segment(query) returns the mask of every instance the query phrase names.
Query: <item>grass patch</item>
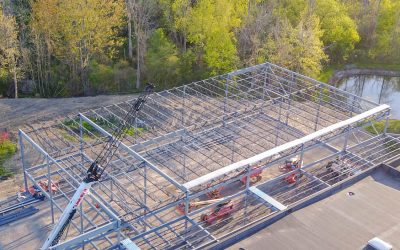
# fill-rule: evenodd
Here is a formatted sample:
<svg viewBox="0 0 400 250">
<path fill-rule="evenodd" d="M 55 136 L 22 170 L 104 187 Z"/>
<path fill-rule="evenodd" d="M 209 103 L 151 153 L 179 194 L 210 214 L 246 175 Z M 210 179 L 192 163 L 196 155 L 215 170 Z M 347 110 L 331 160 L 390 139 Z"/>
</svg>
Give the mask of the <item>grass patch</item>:
<svg viewBox="0 0 400 250">
<path fill-rule="evenodd" d="M 61 122 L 64 125 L 69 128 L 76 133 L 79 133 L 79 119 L 74 119 L 76 120 L 65 120 Z"/>
<path fill-rule="evenodd" d="M 372 125 L 365 128 L 369 133 L 377 135 L 376 131 L 378 132 L 378 134 L 383 133 L 385 125 L 386 120 L 381 120 L 383 121 L 376 122 Z M 400 134 L 400 120 L 389 120 L 389 122 L 387 132 L 389 133 Z M 373 126 L 376 128 L 374 130 Z"/>
<path fill-rule="evenodd" d="M 377 122 L 373 124 L 375 128 L 375 130 L 372 125 L 365 128 L 365 130 L 372 134 L 377 135 L 383 133 L 385 125 L 385 120 Z M 399 134 L 400 134 L 400 120 L 389 120 L 389 122 L 387 130 L 388 133 Z M 398 143 L 394 141 L 385 141 L 384 143 L 384 147 L 389 151 L 393 151 L 398 149 L 399 147 Z"/>
<path fill-rule="evenodd" d="M 123 131 L 124 133 L 125 134 L 130 136 L 134 136 L 135 134 L 139 134 L 138 135 L 144 131 L 146 129 L 142 128 L 138 127 L 140 128 L 129 127 L 131 128 L 127 128 Z"/>
<path fill-rule="evenodd" d="M 79 135 L 80 133 L 80 123 L 79 118 L 75 118 L 77 119 L 71 119 L 62 121 L 62 124 L 67 127 L 71 129 L 74 132 Z M 86 121 L 82 121 L 82 127 L 86 130 L 96 135 L 100 135 L 98 131 L 91 125 Z M 98 124 L 98 123 L 99 122 L 94 119 L 90 119 L 94 122 Z M 69 138 L 64 137 L 64 138 L 68 139 Z"/>
<path fill-rule="evenodd" d="M 13 173 L 5 168 L 3 165 L 6 160 L 10 158 L 16 153 L 17 149 L 17 145 L 10 140 L 9 141 L 8 135 L 7 133 L 3 133 L 0 137 L 0 178 L 7 178 L 13 176 Z"/>
<path fill-rule="evenodd" d="M 74 142 L 78 142 L 78 139 L 71 135 L 66 132 L 62 131 L 60 133 L 64 139 L 68 140 L 66 141 Z"/>
<path fill-rule="evenodd" d="M 91 125 L 86 121 L 82 121 L 82 127 L 84 128 L 83 133 L 83 141 L 89 141 L 92 137 L 91 133 L 92 134 L 99 137 L 101 136 L 101 133 L 99 132 Z M 72 130 L 75 134 L 80 135 L 80 122 L 79 118 L 75 118 L 77 119 L 70 119 L 62 121 L 62 124 Z M 68 141 L 74 142 L 78 142 L 80 140 L 67 132 L 61 132 L 60 134 Z M 94 119 L 90 119 L 93 120 L 95 123 Z"/>
<path fill-rule="evenodd" d="M 84 128 L 88 131 L 92 132 L 93 133 L 97 131 L 95 128 L 86 121 L 83 121 L 82 124 L 83 128 Z"/>
<path fill-rule="evenodd" d="M 107 118 L 108 122 L 102 119 L 98 119 L 90 118 L 91 122 L 92 121 L 104 129 L 109 131 L 113 131 L 114 135 L 116 127 L 122 126 L 121 122 L 114 117 L 110 116 L 112 117 Z M 80 132 L 79 127 L 79 118 L 75 119 L 71 119 L 63 121 L 62 124 L 68 127 L 77 134 L 79 135 Z M 134 136 L 135 134 L 139 134 L 146 130 L 146 127 L 133 128 L 135 127 L 130 127 L 123 130 L 124 135 Z M 88 131 L 93 134 L 97 136 L 101 136 L 100 132 L 99 132 L 91 125 L 86 121 L 82 121 L 82 126 Z M 77 139 L 67 133 L 62 133 L 62 135 L 66 140 L 73 141 L 77 141 Z M 88 136 L 85 131 L 83 135 L 85 141 Z"/>
<path fill-rule="evenodd" d="M 317 78 L 317 80 L 322 81 L 320 82 L 328 83 L 329 79 L 333 76 L 335 69 L 333 66 L 330 66 L 322 70 L 320 74 Z"/>
</svg>

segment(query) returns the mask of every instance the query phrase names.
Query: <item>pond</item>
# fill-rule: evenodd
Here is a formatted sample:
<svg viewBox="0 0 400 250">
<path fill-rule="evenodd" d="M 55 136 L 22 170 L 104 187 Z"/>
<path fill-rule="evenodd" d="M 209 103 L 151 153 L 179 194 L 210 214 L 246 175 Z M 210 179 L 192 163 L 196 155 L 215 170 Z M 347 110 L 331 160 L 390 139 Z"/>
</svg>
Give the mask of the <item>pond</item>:
<svg viewBox="0 0 400 250">
<path fill-rule="evenodd" d="M 343 79 L 338 85 L 338 88 L 342 89 L 377 103 L 386 104 L 390 105 L 392 109 L 391 113 L 392 115 L 392 119 L 400 119 L 400 77 L 389 77 L 365 75 L 355 76 Z"/>
</svg>

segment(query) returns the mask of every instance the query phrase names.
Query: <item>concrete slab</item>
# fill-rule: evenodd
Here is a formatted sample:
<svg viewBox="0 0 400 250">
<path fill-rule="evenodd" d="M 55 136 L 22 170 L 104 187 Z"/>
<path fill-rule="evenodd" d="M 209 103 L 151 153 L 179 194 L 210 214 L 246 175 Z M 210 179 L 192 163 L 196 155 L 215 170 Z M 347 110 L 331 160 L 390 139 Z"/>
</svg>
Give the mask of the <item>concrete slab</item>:
<svg viewBox="0 0 400 250">
<path fill-rule="evenodd" d="M 42 202 L 34 206 L 39 209 L 39 212 L 29 217 L 27 217 L 17 221 L 0 227 L 0 249 L 4 250 L 13 249 L 39 249 L 46 238 L 51 229 L 48 225 L 49 225 L 50 207 L 48 202 Z"/>
</svg>

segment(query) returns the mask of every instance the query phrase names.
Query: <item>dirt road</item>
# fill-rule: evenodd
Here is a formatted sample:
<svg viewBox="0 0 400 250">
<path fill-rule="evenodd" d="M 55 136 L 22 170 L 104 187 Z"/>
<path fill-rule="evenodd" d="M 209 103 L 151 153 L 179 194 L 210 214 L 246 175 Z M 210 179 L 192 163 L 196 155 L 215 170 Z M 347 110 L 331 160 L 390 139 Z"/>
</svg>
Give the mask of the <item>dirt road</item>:
<svg viewBox="0 0 400 250">
<path fill-rule="evenodd" d="M 3 130 L 15 131 L 19 127 L 28 123 L 35 123 L 39 121 L 43 121 L 50 120 L 54 117 L 58 117 L 69 114 L 81 112 L 88 109 L 120 102 L 132 99 L 136 95 L 102 95 L 104 96 L 88 97 L 64 98 L 45 99 L 39 98 L 4 99 L 0 99 L 0 131 Z"/>
</svg>

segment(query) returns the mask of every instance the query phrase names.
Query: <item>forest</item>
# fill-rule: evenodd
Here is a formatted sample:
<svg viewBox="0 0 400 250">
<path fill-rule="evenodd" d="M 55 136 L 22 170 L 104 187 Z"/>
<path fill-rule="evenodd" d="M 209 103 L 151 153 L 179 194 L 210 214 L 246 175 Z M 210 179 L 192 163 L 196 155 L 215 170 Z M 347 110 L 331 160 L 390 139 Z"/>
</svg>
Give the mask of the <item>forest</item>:
<svg viewBox="0 0 400 250">
<path fill-rule="evenodd" d="M 244 67 L 268 61 L 315 78 L 322 79 L 334 68 L 339 68 L 346 64 L 375 65 L 400 67 L 400 0 L 394 0 L 104 0 L 0 0 L 0 96 L 7 97 L 27 96 L 44 97 L 58 97 L 137 92 L 146 81 L 155 83 L 160 90 L 202 79 Z"/>
</svg>

